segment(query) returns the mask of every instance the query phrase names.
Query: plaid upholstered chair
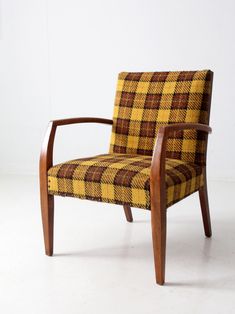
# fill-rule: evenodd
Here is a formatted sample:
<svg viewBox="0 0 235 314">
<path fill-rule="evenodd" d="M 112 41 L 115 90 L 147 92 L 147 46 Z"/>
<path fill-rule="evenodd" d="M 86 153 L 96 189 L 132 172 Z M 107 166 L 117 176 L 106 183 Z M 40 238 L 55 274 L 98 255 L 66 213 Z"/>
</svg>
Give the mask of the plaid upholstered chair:
<svg viewBox="0 0 235 314">
<path fill-rule="evenodd" d="M 199 192 L 200 201 L 205 233 L 207 237 L 211 237 L 211 227 L 207 192 L 206 163 L 207 139 L 211 129 L 208 125 L 210 109 L 213 73 L 208 70 L 201 71 L 163 72 L 153 72 L 133 73 L 123 72 L 119 74 L 114 109 L 113 120 L 97 118 L 76 118 L 50 121 L 43 145 L 40 160 L 40 180 L 42 217 L 46 255 L 53 255 L 53 228 L 54 196 L 59 195 L 123 205 L 127 221 L 132 222 L 131 206 L 151 210 L 151 221 L 156 280 L 158 284 L 163 285 L 165 278 L 166 224 L 167 208 L 195 192 Z M 100 123 L 112 125 L 112 132 L 109 153 L 88 158 L 83 158 L 69 161 L 53 166 L 52 157 L 56 127 L 75 123 Z"/>
</svg>

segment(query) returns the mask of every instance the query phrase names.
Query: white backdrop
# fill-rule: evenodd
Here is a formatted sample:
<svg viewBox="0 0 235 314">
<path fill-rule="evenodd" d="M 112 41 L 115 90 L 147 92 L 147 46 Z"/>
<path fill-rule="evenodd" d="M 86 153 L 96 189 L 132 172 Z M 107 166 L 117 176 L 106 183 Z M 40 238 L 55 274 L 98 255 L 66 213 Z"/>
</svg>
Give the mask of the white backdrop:
<svg viewBox="0 0 235 314">
<path fill-rule="evenodd" d="M 210 179 L 235 180 L 235 146 L 234 142 L 235 124 L 235 97 L 234 93 L 235 79 L 235 45 L 234 40 L 235 18 L 235 0 L 161 0 L 103 0 L 99 1 L 59 0 L 1 0 L 0 5 L 0 133 L 0 173 L 34 174 L 38 173 L 38 161 L 41 144 L 47 124 L 50 119 L 80 116 L 96 116 L 112 118 L 117 73 L 124 70 L 130 71 L 190 70 L 210 68 L 214 73 L 214 85 L 211 115 L 211 124 L 213 131 L 209 141 L 208 163 Z M 106 152 L 108 148 L 110 126 L 78 126 L 64 127 L 59 130 L 56 142 L 55 161 Z"/>
</svg>

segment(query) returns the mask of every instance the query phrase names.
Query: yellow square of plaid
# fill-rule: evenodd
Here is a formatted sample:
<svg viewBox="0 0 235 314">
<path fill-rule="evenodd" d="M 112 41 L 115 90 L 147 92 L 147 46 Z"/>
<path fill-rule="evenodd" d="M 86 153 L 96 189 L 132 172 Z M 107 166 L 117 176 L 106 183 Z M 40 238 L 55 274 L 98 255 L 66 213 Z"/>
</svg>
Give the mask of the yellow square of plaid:
<svg viewBox="0 0 235 314">
<path fill-rule="evenodd" d="M 182 145 L 182 151 L 185 152 L 190 152 L 195 153 L 196 151 L 196 144 L 197 144 L 195 140 L 194 139 L 190 140 L 188 139 L 186 140 L 187 139 L 183 140 Z"/>
<path fill-rule="evenodd" d="M 126 81 L 122 80 L 118 80 L 117 85 L 117 90 L 118 92 L 123 90 L 124 82 Z"/>
<path fill-rule="evenodd" d="M 144 206 L 146 203 L 146 194 L 144 190 L 142 189 L 132 188 L 131 191 L 132 195 L 132 199 L 134 203 L 139 204 Z"/>
<path fill-rule="evenodd" d="M 112 184 L 101 183 L 101 191 L 102 199 L 110 199 L 115 200 L 114 187 L 114 185 Z"/>
<path fill-rule="evenodd" d="M 190 90 L 190 93 L 199 93 L 203 94 L 204 90 L 205 80 L 196 80 L 192 81 L 192 82 Z"/>
<path fill-rule="evenodd" d="M 132 135 L 128 136 L 127 146 L 130 148 L 135 148 L 135 150 L 138 146 L 139 140 L 139 136 L 130 136 Z"/>
<path fill-rule="evenodd" d="M 169 187 L 168 186 L 167 193 L 167 200 L 170 204 L 171 203 L 174 201 L 174 196 L 175 186 L 174 185 Z"/>
<path fill-rule="evenodd" d="M 118 106 L 114 106 L 113 118 L 117 118 L 119 114 L 119 107 Z M 120 109 L 122 109 L 121 107 Z"/>
<path fill-rule="evenodd" d="M 86 194 L 85 188 L 85 184 L 84 180 L 73 180 L 73 193 L 77 195 L 81 195 L 85 196 Z"/>
<path fill-rule="evenodd" d="M 160 122 L 168 122 L 169 120 L 170 115 L 171 111 L 170 109 L 161 109 L 163 110 L 159 110 L 158 113 L 157 120 Z"/>
<path fill-rule="evenodd" d="M 181 185 L 180 189 L 180 193 L 179 197 L 180 199 L 184 198 L 184 195 L 186 195 L 186 182 L 183 182 Z"/>
<path fill-rule="evenodd" d="M 144 82 L 140 81 L 137 86 L 136 93 L 138 93 L 147 94 L 149 86 L 149 82 Z"/>
<path fill-rule="evenodd" d="M 53 191 L 58 191 L 59 189 L 58 185 L 58 181 L 56 177 L 51 176 L 49 180 L 48 178 L 48 189 L 51 189 Z"/>
<path fill-rule="evenodd" d="M 201 112 L 198 110 L 193 110 L 189 109 L 186 111 L 185 122 L 188 123 L 196 123 L 199 119 Z"/>
<path fill-rule="evenodd" d="M 139 121 L 143 120 L 143 115 L 144 109 L 136 108 L 135 107 L 132 111 L 131 118 L 131 120 L 139 120 Z"/>
<path fill-rule="evenodd" d="M 167 82 L 164 84 L 163 93 L 164 94 L 173 94 L 175 90 L 176 84 L 178 82 Z"/>
<path fill-rule="evenodd" d="M 121 161 L 117 162 L 114 162 L 109 165 L 109 168 L 117 169 L 121 169 L 125 167 L 126 165 L 126 163 L 124 162 L 119 162 Z"/>
<path fill-rule="evenodd" d="M 114 145 L 116 142 L 116 134 L 112 132 L 110 140 L 110 146 L 114 146 Z"/>
</svg>

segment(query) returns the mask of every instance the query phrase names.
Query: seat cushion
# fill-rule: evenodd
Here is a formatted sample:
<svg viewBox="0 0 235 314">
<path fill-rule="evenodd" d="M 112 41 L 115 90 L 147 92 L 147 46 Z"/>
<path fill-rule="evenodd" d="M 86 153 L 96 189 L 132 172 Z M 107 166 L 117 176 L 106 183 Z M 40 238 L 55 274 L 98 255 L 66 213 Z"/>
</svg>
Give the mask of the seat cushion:
<svg viewBox="0 0 235 314">
<path fill-rule="evenodd" d="M 56 165 L 49 169 L 48 174 L 48 186 L 49 194 L 56 195 L 76 197 L 83 199 L 119 204 L 127 204 L 134 207 L 150 209 L 150 176 L 151 156 L 120 154 L 105 154 L 92 157 L 77 159 Z M 203 181 L 202 168 L 197 165 L 174 159 L 166 159 L 166 178 L 167 200 L 167 207 L 173 204 L 196 191 L 203 185 Z"/>
</svg>

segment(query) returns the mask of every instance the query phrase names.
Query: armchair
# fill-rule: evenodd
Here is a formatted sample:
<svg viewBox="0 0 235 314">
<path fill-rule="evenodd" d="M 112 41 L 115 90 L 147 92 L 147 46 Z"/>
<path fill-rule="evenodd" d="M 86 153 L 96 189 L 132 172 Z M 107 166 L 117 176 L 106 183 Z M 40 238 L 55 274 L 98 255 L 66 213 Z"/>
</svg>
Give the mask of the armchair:
<svg viewBox="0 0 235 314">
<path fill-rule="evenodd" d="M 41 203 L 45 250 L 47 255 L 53 255 L 54 195 L 75 197 L 97 201 L 119 204 L 123 206 L 127 221 L 133 222 L 131 207 L 136 207 L 151 210 L 151 217 L 152 235 L 156 280 L 161 286 L 165 281 L 166 223 L 167 208 L 198 190 L 205 233 L 207 237 L 211 237 L 211 228 L 207 190 L 206 169 L 206 158 L 208 134 L 212 129 L 208 126 L 209 120 L 213 74 L 210 70 L 197 71 L 165 72 L 123 72 L 119 74 L 114 110 L 113 120 L 98 118 L 74 118 L 50 121 L 42 147 L 40 158 L 40 181 Z M 75 123 L 99 123 L 112 125 L 111 143 L 109 153 L 88 158 L 81 158 L 53 166 L 53 145 L 57 127 Z"/>
</svg>

